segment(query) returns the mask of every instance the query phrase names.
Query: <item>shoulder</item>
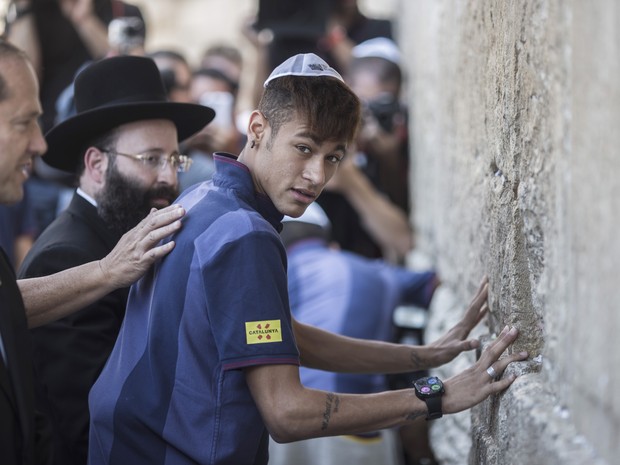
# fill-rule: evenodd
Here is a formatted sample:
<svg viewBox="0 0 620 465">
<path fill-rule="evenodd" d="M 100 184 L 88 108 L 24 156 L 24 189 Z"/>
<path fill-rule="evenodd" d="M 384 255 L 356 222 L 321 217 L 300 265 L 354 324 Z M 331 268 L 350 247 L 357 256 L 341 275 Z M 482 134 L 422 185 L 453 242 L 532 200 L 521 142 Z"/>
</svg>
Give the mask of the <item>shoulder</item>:
<svg viewBox="0 0 620 465">
<path fill-rule="evenodd" d="M 197 245 L 199 251 L 206 252 L 208 256 L 221 258 L 234 256 L 245 264 L 259 260 L 264 264 L 274 259 L 281 263 L 286 252 L 277 232 L 272 228 L 260 227 L 250 227 L 246 224 L 242 224 L 238 222 L 226 223 L 235 226 L 230 228 L 221 228 L 225 225 L 219 225 L 213 233 L 199 238 Z"/>
<path fill-rule="evenodd" d="M 261 238 L 265 240 L 276 240 L 280 242 L 279 234 L 273 226 L 255 209 L 241 199 L 215 192 L 211 197 L 206 196 L 187 212 L 184 226 L 180 233 L 181 237 L 185 236 L 202 243 L 207 241 L 211 244 L 223 244 L 251 237 Z"/>
</svg>

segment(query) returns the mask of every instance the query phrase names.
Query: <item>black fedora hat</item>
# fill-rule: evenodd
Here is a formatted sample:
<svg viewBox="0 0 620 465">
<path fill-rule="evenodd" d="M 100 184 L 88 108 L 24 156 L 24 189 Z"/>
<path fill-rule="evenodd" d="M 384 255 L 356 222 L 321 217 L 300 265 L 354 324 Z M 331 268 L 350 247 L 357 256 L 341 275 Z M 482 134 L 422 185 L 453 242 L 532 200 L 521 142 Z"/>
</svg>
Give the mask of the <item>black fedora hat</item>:
<svg viewBox="0 0 620 465">
<path fill-rule="evenodd" d="M 75 102 L 77 114 L 53 127 L 45 136 L 49 149 L 42 159 L 51 166 L 66 171 L 75 172 L 79 164 L 80 158 L 87 142 L 121 125 L 141 120 L 164 119 L 172 121 L 176 125 L 179 141 L 186 139 L 199 131 L 213 119 L 215 114 L 213 109 L 198 104 L 169 102 L 167 98 L 159 70 L 152 59 L 144 57 L 122 56 L 103 59 L 86 67 L 75 79 Z"/>
</svg>

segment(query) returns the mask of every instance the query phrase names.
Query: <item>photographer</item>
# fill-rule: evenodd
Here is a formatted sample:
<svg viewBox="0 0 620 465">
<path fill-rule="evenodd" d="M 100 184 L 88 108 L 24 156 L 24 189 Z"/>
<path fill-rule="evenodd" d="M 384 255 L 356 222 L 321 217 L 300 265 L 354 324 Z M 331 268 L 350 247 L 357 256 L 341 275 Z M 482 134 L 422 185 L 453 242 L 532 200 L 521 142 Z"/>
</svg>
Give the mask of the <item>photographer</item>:
<svg viewBox="0 0 620 465">
<path fill-rule="evenodd" d="M 192 102 L 213 108 L 216 112 L 215 119 L 198 133 L 185 142 L 185 150 L 193 160 L 192 171 L 179 175 L 181 192 L 194 184 L 210 179 L 216 169 L 212 154 L 220 151 L 235 153 L 242 148 L 246 138 L 244 134 L 239 131 L 236 124 L 236 107 L 238 86 L 237 82 L 230 78 L 222 71 L 214 67 L 201 68 L 193 73 L 190 89 Z"/>
<path fill-rule="evenodd" d="M 395 43 L 388 38 L 374 38 L 353 47 L 351 62 L 346 78 L 352 89 L 363 103 L 362 123 L 356 139 L 356 147 L 351 157 L 356 170 L 350 169 L 348 175 L 359 174 L 370 188 L 375 190 L 373 198 L 382 197 L 380 211 L 370 211 L 370 202 L 360 203 L 358 195 L 350 195 L 341 186 L 352 184 L 350 179 L 340 179 L 338 183 L 332 182 L 326 186 L 326 192 L 318 200 L 333 224 L 333 238 L 345 249 L 370 258 L 384 258 L 396 263 L 401 262 L 413 245 L 412 233 L 406 219 L 409 209 L 407 113 L 400 101 L 402 78 L 400 67 L 400 53 Z M 391 218 L 401 217 L 400 221 L 387 223 L 384 218 L 377 219 L 384 211 L 391 211 Z M 344 168 L 337 178 L 345 178 Z M 380 237 L 382 231 L 386 237 Z M 378 223 L 378 228 L 372 227 Z"/>
<path fill-rule="evenodd" d="M 33 64 L 41 83 L 40 95 L 44 113 L 41 122 L 44 134 L 55 124 L 55 103 L 59 95 L 72 81 L 79 68 L 86 62 L 104 57 L 109 52 L 108 33 L 108 24 L 116 17 L 135 17 L 144 20 L 139 8 L 118 0 L 15 0 L 11 2 L 6 20 L 7 39 L 25 51 Z"/>
<path fill-rule="evenodd" d="M 376 38 L 364 42 L 354 48 L 352 53 L 353 59 L 349 70 L 348 81 L 354 91 L 365 104 L 365 111 L 357 141 L 359 151 L 365 159 L 357 161 L 364 167 L 364 171 L 378 188 L 386 194 L 394 203 L 405 211 L 409 211 L 408 166 L 408 147 L 407 110 L 400 100 L 402 77 L 400 66 L 400 54 L 395 42 L 385 38 Z"/>
</svg>

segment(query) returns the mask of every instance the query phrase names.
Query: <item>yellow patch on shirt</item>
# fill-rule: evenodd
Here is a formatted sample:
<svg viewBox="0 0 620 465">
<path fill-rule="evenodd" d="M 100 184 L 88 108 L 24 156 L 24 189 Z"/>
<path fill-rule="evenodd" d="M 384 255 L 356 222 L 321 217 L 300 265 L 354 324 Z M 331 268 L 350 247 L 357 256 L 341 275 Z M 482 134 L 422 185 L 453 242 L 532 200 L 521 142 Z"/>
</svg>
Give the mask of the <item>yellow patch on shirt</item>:
<svg viewBox="0 0 620 465">
<path fill-rule="evenodd" d="M 274 342 L 282 342 L 281 324 L 281 320 L 267 320 L 265 321 L 261 321 L 245 322 L 247 344 L 269 343 Z"/>
</svg>

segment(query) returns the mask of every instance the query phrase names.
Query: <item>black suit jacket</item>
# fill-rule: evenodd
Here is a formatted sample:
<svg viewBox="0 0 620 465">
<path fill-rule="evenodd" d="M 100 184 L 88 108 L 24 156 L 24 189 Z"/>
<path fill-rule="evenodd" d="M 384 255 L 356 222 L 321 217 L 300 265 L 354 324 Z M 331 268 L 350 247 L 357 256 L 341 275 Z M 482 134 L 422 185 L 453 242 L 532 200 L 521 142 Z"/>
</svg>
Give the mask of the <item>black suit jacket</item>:
<svg viewBox="0 0 620 465">
<path fill-rule="evenodd" d="M 53 430 L 55 463 L 59 465 L 85 465 L 87 456 L 89 419 L 88 404 L 88 393 L 101 371 L 113 347 L 124 315 L 128 292 L 128 288 L 115 291 L 93 304 L 65 318 L 44 326 L 31 330 L 33 344 L 37 383 L 36 406 L 50 417 Z M 19 273 L 20 277 L 44 276 L 102 258 L 108 254 L 120 238 L 111 233 L 97 213 L 96 208 L 76 193 L 69 206 L 38 238 L 24 261 Z"/>
<path fill-rule="evenodd" d="M 35 413 L 31 347 L 23 302 L 15 278 L 14 272 L 4 251 L 0 248 L 0 333 L 5 351 L 7 363 L 0 357 L 0 462 L 4 465 L 29 465 L 50 463 L 51 451 L 49 440 L 49 432 L 46 428 L 45 419 Z"/>
</svg>

